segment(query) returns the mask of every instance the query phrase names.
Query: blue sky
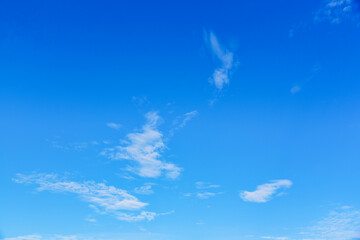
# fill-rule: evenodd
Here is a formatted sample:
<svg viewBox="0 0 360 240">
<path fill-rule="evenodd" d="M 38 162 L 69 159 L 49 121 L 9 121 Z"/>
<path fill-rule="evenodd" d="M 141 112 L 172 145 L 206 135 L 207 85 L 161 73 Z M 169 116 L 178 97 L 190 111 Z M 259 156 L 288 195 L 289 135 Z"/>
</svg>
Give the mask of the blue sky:
<svg viewBox="0 0 360 240">
<path fill-rule="evenodd" d="M 360 238 L 360 146 L 360 65 L 360 2 L 355 0 L 283 1 L 136 1 L 129 2 L 107 1 L 4 1 L 0 8 L 0 132 L 0 179 L 3 192 L 0 199 L 0 238 L 8 240 L 199 240 L 262 240 L 347 240 Z"/>
</svg>

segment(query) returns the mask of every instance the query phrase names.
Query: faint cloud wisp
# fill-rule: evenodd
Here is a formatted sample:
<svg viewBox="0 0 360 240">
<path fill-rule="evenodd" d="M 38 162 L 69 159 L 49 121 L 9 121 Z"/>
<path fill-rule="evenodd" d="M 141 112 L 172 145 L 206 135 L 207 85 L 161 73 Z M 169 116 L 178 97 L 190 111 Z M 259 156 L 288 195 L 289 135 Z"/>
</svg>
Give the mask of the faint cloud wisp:
<svg viewBox="0 0 360 240">
<path fill-rule="evenodd" d="M 206 39 L 208 43 L 209 41 L 210 48 L 212 52 L 221 63 L 221 66 L 215 69 L 210 80 L 210 82 L 214 84 L 218 90 L 222 90 L 224 86 L 224 85 L 229 84 L 229 78 L 230 72 L 232 69 L 234 65 L 234 54 L 221 46 L 217 38 L 211 30 L 210 33 L 205 35 L 205 41 Z"/>
<path fill-rule="evenodd" d="M 121 124 L 110 122 L 112 123 L 107 123 L 106 125 L 110 128 L 117 130 L 118 130 L 123 126 Z"/>
<path fill-rule="evenodd" d="M 333 24 L 338 24 L 342 22 L 344 19 L 352 18 L 350 17 L 356 16 L 357 12 L 358 4 L 355 0 L 329 0 L 325 1 L 323 6 L 316 14 L 314 20 L 315 22 L 324 21 L 328 21 Z"/>
</svg>

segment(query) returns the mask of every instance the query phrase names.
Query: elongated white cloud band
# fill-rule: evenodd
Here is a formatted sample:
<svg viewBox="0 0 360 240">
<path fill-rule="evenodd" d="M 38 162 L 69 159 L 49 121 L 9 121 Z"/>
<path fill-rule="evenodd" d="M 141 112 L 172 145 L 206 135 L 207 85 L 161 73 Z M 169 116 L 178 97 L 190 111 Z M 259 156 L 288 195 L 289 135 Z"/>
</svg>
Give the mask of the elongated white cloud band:
<svg viewBox="0 0 360 240">
<path fill-rule="evenodd" d="M 211 49 L 214 55 L 220 60 L 221 64 L 221 66 L 215 69 L 213 74 L 211 78 L 211 82 L 214 83 L 217 89 L 221 90 L 224 86 L 225 85 L 229 83 L 229 78 L 230 70 L 232 69 L 233 65 L 233 53 L 223 48 L 219 43 L 217 38 L 213 32 L 209 32 L 209 40 Z"/>
<path fill-rule="evenodd" d="M 185 127 L 185 126 L 188 122 L 199 114 L 197 110 L 193 110 L 195 111 L 188 112 L 178 117 L 174 122 L 174 123 L 176 126 L 175 130 Z"/>
<path fill-rule="evenodd" d="M 218 188 L 222 186 L 215 184 L 210 184 L 203 182 L 199 181 L 195 183 L 196 188 L 199 189 L 203 189 Z"/>
<path fill-rule="evenodd" d="M 153 220 L 157 214 L 152 212 L 142 211 L 136 215 L 131 212 L 140 210 L 149 204 L 140 201 L 134 196 L 130 195 L 127 191 L 112 186 L 108 186 L 103 183 L 96 183 L 92 181 L 80 182 L 69 181 L 54 174 L 33 174 L 31 175 L 17 174 L 13 181 L 17 183 L 30 184 L 34 184 L 38 185 L 37 190 L 39 191 L 68 192 L 76 194 L 84 201 L 89 202 L 93 208 L 97 209 L 99 213 L 114 215 L 118 220 L 130 221 Z"/>
<path fill-rule="evenodd" d="M 135 163 L 127 168 L 130 171 L 142 177 L 150 177 L 154 178 L 160 176 L 164 173 L 166 177 L 173 179 L 177 178 L 180 174 L 181 168 L 172 163 L 168 163 L 164 161 L 160 160 L 161 153 L 166 147 L 163 140 L 163 135 L 157 128 L 160 118 L 156 112 L 150 112 L 145 115 L 147 120 L 146 124 L 142 126 L 142 130 L 138 132 L 130 133 L 126 136 L 128 140 L 126 144 L 105 149 L 103 154 L 114 160 L 129 160 Z"/>
<path fill-rule="evenodd" d="M 263 239 L 279 240 L 286 240 L 289 238 L 285 237 L 277 237 L 265 236 L 260 237 Z"/>
<path fill-rule="evenodd" d="M 251 192 L 249 191 L 243 191 L 240 193 L 240 197 L 245 201 L 252 202 L 263 203 L 269 201 L 272 197 L 279 189 L 291 187 L 292 183 L 290 180 L 274 180 L 270 182 L 272 183 L 268 183 L 257 186 L 256 190 Z"/>
</svg>

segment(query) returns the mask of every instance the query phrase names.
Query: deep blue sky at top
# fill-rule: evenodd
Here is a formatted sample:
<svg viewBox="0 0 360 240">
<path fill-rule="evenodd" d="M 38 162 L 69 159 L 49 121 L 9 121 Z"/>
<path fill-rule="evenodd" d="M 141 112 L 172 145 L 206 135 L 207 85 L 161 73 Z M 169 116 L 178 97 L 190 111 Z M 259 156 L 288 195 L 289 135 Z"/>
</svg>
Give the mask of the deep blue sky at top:
<svg viewBox="0 0 360 240">
<path fill-rule="evenodd" d="M 144 114 L 149 111 L 158 111 L 163 120 L 162 130 L 165 136 L 177 116 L 197 109 L 200 115 L 166 142 L 170 150 L 163 155 L 185 169 L 176 185 L 180 194 L 190 190 L 195 181 L 207 181 L 224 186 L 223 197 L 213 201 L 215 214 L 210 216 L 202 209 L 192 210 L 176 196 L 168 196 L 165 191 L 148 201 L 160 212 L 174 209 L 176 214 L 160 217 L 157 223 L 148 223 L 157 230 L 176 229 L 178 221 L 188 231 L 184 236 L 202 234 L 185 224 L 193 211 L 199 211 L 190 224 L 207 218 L 210 226 L 217 226 L 213 238 L 221 236 L 222 222 L 229 238 L 236 235 L 238 226 L 253 230 L 265 229 L 271 231 L 273 226 L 270 219 L 277 214 L 273 224 L 282 227 L 305 225 L 328 210 L 317 210 L 324 204 L 342 204 L 360 207 L 358 186 L 360 115 L 358 111 L 360 104 L 360 34 L 359 21 L 345 20 L 339 24 L 331 24 L 325 21 L 314 23 L 314 16 L 324 1 L 124 1 L 5 1 L 0 4 L 0 153 L 1 163 L 0 178 L 10 193 L 1 209 L 9 205 L 5 215 L 10 218 L 23 198 L 35 205 L 47 204 L 49 200 L 29 200 L 29 191 L 24 194 L 24 186 L 15 184 L 10 180 L 18 173 L 36 171 L 63 173 L 69 171 L 99 182 L 106 180 L 111 185 L 123 184 L 112 170 L 120 167 L 98 157 L 101 149 L 78 152 L 60 151 L 51 147 L 50 141 L 74 142 L 122 139 L 130 132 L 141 127 L 144 122 Z M 269 208 L 244 205 L 237 195 L 237 190 L 250 189 L 269 180 L 290 178 L 294 183 L 293 192 Z M 236 65 L 227 86 L 221 92 L 208 82 L 218 63 L 205 39 L 210 30 L 215 33 L 220 43 L 233 53 Z M 17 219 L 0 222 L 10 229 L 0 229 L 12 236 L 30 234 L 31 227 L 38 233 L 47 228 L 51 234 L 60 223 L 40 227 L 46 214 L 44 210 L 25 231 L 9 225 Z M 17 214 L 24 214 L 23 221 L 28 222 L 35 211 L 22 206 Z M 119 122 L 123 127 L 119 132 L 105 127 L 107 122 Z M 299 85 L 301 90 L 293 95 L 289 89 Z M 288 223 L 287 213 L 299 216 Z M 247 218 L 237 218 L 233 212 L 246 214 Z M 82 220 L 85 213 L 81 212 L 73 218 Z M 133 188 L 145 182 L 127 183 Z M 66 234 L 74 233 L 69 225 Z M 224 219 L 215 218 L 223 213 Z M 164 204 L 173 201 L 175 206 Z M 218 100 L 213 104 L 208 104 L 213 99 Z M 307 210 L 315 215 L 306 215 Z"/>
<path fill-rule="evenodd" d="M 94 1 L 85 2 L 59 1 L 13 1 L 4 3 L 1 10 L 2 54 L 2 79 L 6 79 L 5 86 L 2 90 L 8 94 L 15 93 L 35 101 L 50 100 L 73 104 L 92 101 L 116 105 L 116 99 L 129 98 L 134 95 L 152 95 L 152 100 L 174 98 L 194 104 L 190 96 L 207 95 L 205 83 L 196 79 L 206 79 L 212 68 L 208 63 L 203 41 L 203 31 L 210 29 L 239 53 L 237 59 L 242 70 L 235 76 L 245 80 L 232 83 L 233 92 L 241 91 L 240 96 L 255 98 L 281 98 L 278 93 L 284 88 L 289 88 L 284 83 L 284 79 L 290 79 L 295 83 L 307 78 L 314 65 L 325 62 L 334 75 L 345 76 L 348 70 L 337 71 L 336 67 L 342 58 L 356 57 L 357 44 L 352 32 L 346 31 L 349 26 L 343 25 L 325 34 L 318 34 L 319 26 L 308 27 L 312 34 L 301 34 L 291 41 L 286 37 L 293 26 L 310 20 L 314 12 L 322 3 L 318 1 L 304 1 L 300 4 L 295 1 L 239 1 L 205 2 L 179 1 L 135 1 L 131 2 L 105 1 L 101 3 Z M 332 94 L 331 89 L 338 89 L 339 85 L 331 81 L 327 81 L 327 91 L 320 94 Z M 356 66 L 355 60 L 346 63 L 346 67 L 350 69 Z M 126 83 L 126 91 L 121 91 Z M 151 88 L 151 94 L 146 90 Z M 280 87 L 272 88 L 275 84 Z"/>
</svg>

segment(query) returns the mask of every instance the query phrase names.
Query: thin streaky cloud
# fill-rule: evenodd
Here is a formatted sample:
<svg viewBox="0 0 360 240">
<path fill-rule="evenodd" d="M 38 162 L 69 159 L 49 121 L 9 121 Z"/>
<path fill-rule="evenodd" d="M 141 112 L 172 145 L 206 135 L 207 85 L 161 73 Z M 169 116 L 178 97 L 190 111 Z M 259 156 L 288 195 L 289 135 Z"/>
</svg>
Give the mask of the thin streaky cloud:
<svg viewBox="0 0 360 240">
<path fill-rule="evenodd" d="M 337 240 L 341 240 L 360 239 L 360 211 L 350 208 L 345 208 L 336 209 L 332 211 L 324 218 L 312 227 L 310 227 L 308 232 L 304 235 L 308 235 L 309 239 L 316 239 Z"/>
<path fill-rule="evenodd" d="M 161 117 L 155 112 L 148 112 L 145 116 L 147 120 L 146 124 L 142 126 L 141 131 L 131 133 L 127 134 L 127 141 L 124 141 L 124 145 L 119 145 L 114 147 L 105 149 L 102 154 L 113 160 L 130 160 L 133 164 L 128 166 L 127 170 L 136 174 L 139 176 L 144 177 L 155 178 L 164 175 L 168 178 L 173 179 L 177 178 L 181 174 L 182 169 L 174 164 L 161 160 L 161 153 L 167 148 L 164 142 L 162 133 L 157 128 Z"/>
<path fill-rule="evenodd" d="M 267 202 L 272 199 L 273 196 L 281 189 L 285 189 L 291 187 L 292 183 L 290 180 L 274 180 L 269 183 L 258 185 L 255 191 L 244 191 L 240 192 L 240 196 L 242 200 L 249 202 L 263 203 Z"/>
<path fill-rule="evenodd" d="M 152 189 L 152 185 L 150 184 L 145 184 L 145 185 L 135 188 L 134 191 L 137 194 L 146 195 L 150 195 L 154 193 L 154 191 Z"/>
<path fill-rule="evenodd" d="M 94 223 L 97 221 L 96 219 L 90 216 L 89 216 L 85 218 L 85 221 L 89 222 Z"/>
<path fill-rule="evenodd" d="M 223 192 L 217 191 L 213 191 L 210 189 L 218 188 L 222 187 L 220 185 L 210 184 L 203 182 L 199 181 L 195 183 L 196 190 L 197 188 L 198 190 L 198 191 L 191 193 L 186 193 L 182 195 L 185 197 L 189 197 L 193 196 L 199 199 L 208 199 L 212 197 L 223 194 Z"/>
<path fill-rule="evenodd" d="M 5 240 L 41 240 L 44 238 L 40 235 L 23 235 L 25 236 L 20 236 L 8 238 L 2 239 Z"/>
<path fill-rule="evenodd" d="M 2 239 L 5 240 L 91 240 L 100 239 L 98 238 L 88 237 L 77 235 L 62 235 L 58 234 L 50 235 L 41 235 L 35 234 L 37 235 L 28 235 L 13 237 Z"/>
<path fill-rule="evenodd" d="M 196 110 L 183 114 L 183 117 L 182 115 L 181 120 L 178 126 L 178 128 L 184 128 L 188 121 L 189 121 L 195 117 L 199 114 L 197 110 Z"/>
<path fill-rule="evenodd" d="M 174 125 L 173 129 L 170 130 L 170 135 L 173 135 L 175 131 L 180 129 L 186 126 L 187 123 L 191 120 L 197 116 L 198 116 L 199 112 L 196 110 L 192 110 L 194 111 L 188 112 L 179 116 L 174 120 L 173 125 Z"/>
<path fill-rule="evenodd" d="M 261 239 L 265 239 L 276 240 L 286 240 L 290 238 L 284 237 L 278 237 L 266 236 L 262 236 Z"/>
<path fill-rule="evenodd" d="M 222 186 L 214 184 L 210 184 L 203 182 L 199 181 L 195 183 L 196 188 L 199 189 L 203 189 L 218 188 Z"/>
<path fill-rule="evenodd" d="M 218 90 L 222 90 L 225 85 L 229 84 L 230 72 L 234 65 L 234 54 L 228 50 L 223 47 L 219 42 L 215 34 L 211 31 L 209 32 L 211 33 L 205 35 L 207 41 L 209 42 L 210 48 L 212 52 L 221 63 L 221 64 L 222 65 L 215 69 L 210 80 L 210 82 L 214 84 Z"/>
<path fill-rule="evenodd" d="M 322 7 L 318 10 L 314 18 L 315 23 L 316 22 L 327 21 L 333 24 L 338 24 L 347 19 L 354 17 L 358 15 L 357 9 L 358 7 L 358 3 L 354 0 L 326 0 L 328 1 L 324 1 L 324 3 Z"/>
<path fill-rule="evenodd" d="M 119 130 L 122 126 L 122 125 L 118 123 L 111 122 L 106 124 L 109 128 L 111 128 L 117 130 Z"/>
<path fill-rule="evenodd" d="M 61 178 L 55 174 L 46 174 L 40 173 L 38 174 L 25 175 L 23 174 L 17 174 L 13 181 L 17 183 L 26 184 L 33 184 L 38 185 L 37 191 L 68 192 L 76 194 L 84 201 L 90 203 L 93 208 L 97 209 L 99 213 L 112 215 L 119 220 L 130 221 L 153 220 L 157 214 L 152 212 L 142 211 L 136 214 L 130 212 L 138 211 L 138 212 L 149 204 L 148 203 L 140 202 L 136 197 L 131 195 L 126 191 L 113 186 L 109 186 L 103 183 L 97 183 L 93 181 L 78 182 L 70 181 L 65 178 Z"/>
<path fill-rule="evenodd" d="M 204 192 L 200 192 L 196 193 L 196 197 L 200 199 L 208 199 L 208 198 L 216 196 L 222 194 L 222 192 L 210 192 L 206 191 Z"/>
</svg>

